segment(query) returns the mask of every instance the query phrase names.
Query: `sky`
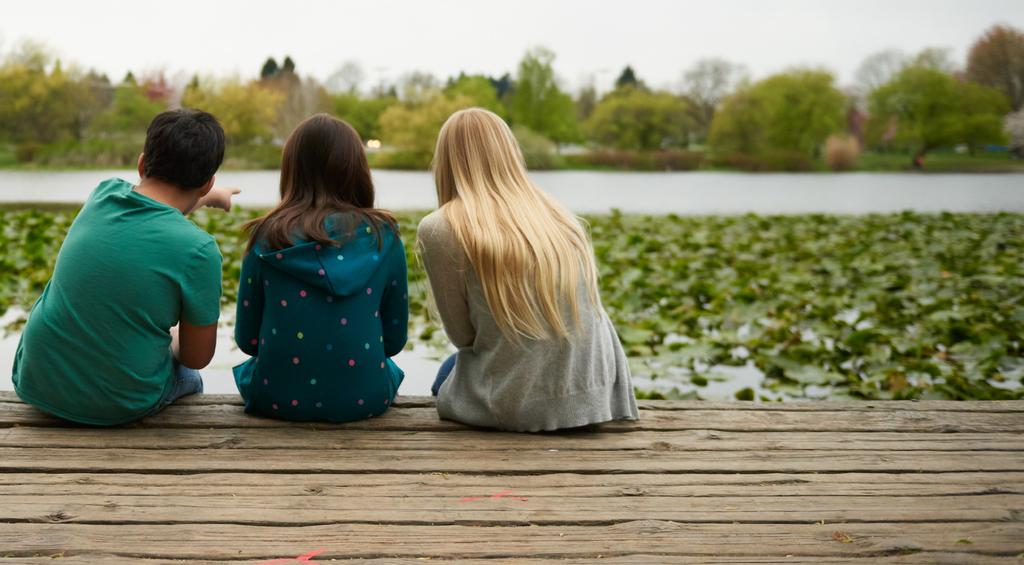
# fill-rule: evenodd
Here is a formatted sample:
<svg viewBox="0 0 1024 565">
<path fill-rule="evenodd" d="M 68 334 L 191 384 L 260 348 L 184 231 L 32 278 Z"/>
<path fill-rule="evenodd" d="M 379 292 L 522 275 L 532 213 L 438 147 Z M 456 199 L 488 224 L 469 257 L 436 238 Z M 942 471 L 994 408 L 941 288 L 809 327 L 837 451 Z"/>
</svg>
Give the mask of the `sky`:
<svg viewBox="0 0 1024 565">
<path fill-rule="evenodd" d="M 608 88 L 625 65 L 632 65 L 641 79 L 656 87 L 676 87 L 685 69 L 701 57 L 719 57 L 745 65 L 755 79 L 795 66 L 820 66 L 835 72 L 841 85 L 851 84 L 858 65 L 867 55 L 891 47 L 911 54 L 928 47 L 951 47 L 954 59 L 962 64 L 971 43 L 989 26 L 1000 22 L 1024 29 L 1024 0 L 626 0 L 364 0 L 359 2 L 319 0 L 181 0 L 158 2 L 139 0 L 5 0 L 0 11 L 0 50 L 8 50 L 23 39 L 43 41 L 63 60 L 101 71 L 118 80 L 129 69 L 138 75 L 164 69 L 169 75 L 182 74 L 255 76 L 266 57 L 292 56 L 300 73 L 324 81 L 346 61 L 355 61 L 365 69 L 367 87 L 382 81 L 392 82 L 408 71 L 427 71 L 442 78 L 464 72 L 496 75 L 513 71 L 526 49 L 542 45 L 556 52 L 555 69 L 564 86 L 572 91 L 592 80 L 602 90 Z"/>
</svg>

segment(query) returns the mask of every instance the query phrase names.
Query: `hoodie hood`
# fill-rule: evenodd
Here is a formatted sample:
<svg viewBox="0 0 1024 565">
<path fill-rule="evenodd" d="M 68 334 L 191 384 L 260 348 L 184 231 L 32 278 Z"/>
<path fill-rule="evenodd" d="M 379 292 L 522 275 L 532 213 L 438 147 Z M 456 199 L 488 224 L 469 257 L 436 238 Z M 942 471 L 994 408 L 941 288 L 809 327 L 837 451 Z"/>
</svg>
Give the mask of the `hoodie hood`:
<svg viewBox="0 0 1024 565">
<path fill-rule="evenodd" d="M 393 230 L 386 227 L 380 230 L 381 246 L 368 222 L 360 222 L 351 236 L 341 233 L 340 226 L 348 222 L 336 222 L 330 216 L 324 226 L 332 239 L 345 241 L 341 247 L 303 241 L 289 247 L 275 251 L 268 251 L 261 241 L 255 250 L 262 261 L 271 268 L 284 272 L 294 278 L 335 296 L 349 296 L 365 289 L 368 282 L 384 262 L 385 258 L 396 244 L 397 238 Z"/>
</svg>

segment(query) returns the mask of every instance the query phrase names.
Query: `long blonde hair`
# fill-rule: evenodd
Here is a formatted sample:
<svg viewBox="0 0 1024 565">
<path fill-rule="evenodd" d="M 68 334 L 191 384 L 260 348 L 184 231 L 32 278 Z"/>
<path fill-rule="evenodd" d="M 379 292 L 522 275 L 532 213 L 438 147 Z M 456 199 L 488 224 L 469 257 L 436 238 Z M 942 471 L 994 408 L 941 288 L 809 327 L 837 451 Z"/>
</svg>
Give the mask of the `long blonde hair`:
<svg viewBox="0 0 1024 565">
<path fill-rule="evenodd" d="M 529 180 L 520 148 L 507 124 L 495 114 L 480 108 L 469 108 L 453 113 L 442 127 L 437 143 L 433 166 L 439 206 L 467 255 L 480 281 L 487 303 L 500 330 L 511 338 L 548 339 L 552 332 L 562 338 L 569 336 L 571 322 L 563 317 L 562 304 L 570 307 L 574 324 L 579 318 L 579 300 L 577 290 L 582 279 L 592 302 L 598 303 L 597 273 L 589 238 L 580 220 Z"/>
</svg>

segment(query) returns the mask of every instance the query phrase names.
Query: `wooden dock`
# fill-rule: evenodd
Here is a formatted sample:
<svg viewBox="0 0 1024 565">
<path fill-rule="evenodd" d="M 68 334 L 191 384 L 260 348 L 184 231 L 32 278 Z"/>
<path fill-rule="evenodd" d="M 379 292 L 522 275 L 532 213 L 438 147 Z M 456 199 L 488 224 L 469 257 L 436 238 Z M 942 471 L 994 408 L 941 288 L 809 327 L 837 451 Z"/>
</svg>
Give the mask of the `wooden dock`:
<svg viewBox="0 0 1024 565">
<path fill-rule="evenodd" d="M 236 397 L 207 395 L 192 398 L 136 425 L 112 429 L 72 428 L 21 403 L 12 393 L 0 393 L 0 563 L 68 565 L 195 563 L 209 565 L 355 562 L 364 563 L 536 563 L 560 560 L 570 563 L 1024 563 L 1024 402 L 888 402 L 771 404 L 690 402 L 642 402 L 642 420 L 567 433 L 531 435 L 482 431 L 439 420 L 429 398 L 402 398 L 384 417 L 346 425 L 294 424 L 246 416 Z"/>
</svg>

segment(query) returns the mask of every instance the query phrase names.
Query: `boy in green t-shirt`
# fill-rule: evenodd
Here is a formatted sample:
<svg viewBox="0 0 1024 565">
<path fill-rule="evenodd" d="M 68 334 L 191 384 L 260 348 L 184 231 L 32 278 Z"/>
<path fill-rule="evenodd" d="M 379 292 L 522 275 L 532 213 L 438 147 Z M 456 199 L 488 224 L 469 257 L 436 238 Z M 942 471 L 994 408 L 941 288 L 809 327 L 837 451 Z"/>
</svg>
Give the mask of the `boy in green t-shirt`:
<svg viewBox="0 0 1024 565">
<path fill-rule="evenodd" d="M 58 255 L 52 277 L 31 311 L 15 356 L 12 381 L 21 399 L 57 416 L 80 423 L 110 425 L 128 422 L 157 412 L 181 396 L 203 391 L 198 369 L 205 367 L 213 357 L 220 309 L 221 255 L 214 239 L 184 216 L 202 205 L 230 209 L 231 197 L 238 189 L 214 188 L 214 174 L 224 159 L 224 131 L 211 114 L 195 110 L 181 109 L 160 113 L 149 125 L 143 153 L 137 162 L 141 182 L 136 186 L 117 178 L 104 181 L 92 192 L 72 225 Z"/>
</svg>

